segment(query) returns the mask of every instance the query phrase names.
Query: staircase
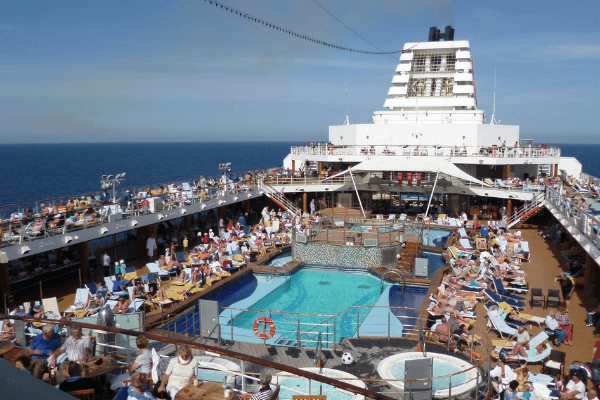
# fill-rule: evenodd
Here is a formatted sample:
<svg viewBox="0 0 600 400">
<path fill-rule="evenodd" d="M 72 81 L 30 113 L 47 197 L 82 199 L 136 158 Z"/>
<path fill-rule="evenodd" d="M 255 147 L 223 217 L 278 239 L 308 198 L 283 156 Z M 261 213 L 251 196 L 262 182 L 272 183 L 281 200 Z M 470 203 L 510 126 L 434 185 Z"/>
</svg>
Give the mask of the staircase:
<svg viewBox="0 0 600 400">
<path fill-rule="evenodd" d="M 407 242 L 401 254 L 400 258 L 397 262 L 395 270 L 396 269 L 403 273 L 401 274 L 407 275 L 411 275 L 414 265 L 416 256 L 414 255 L 420 250 L 418 249 L 422 246 L 418 243 L 414 242 Z"/>
<path fill-rule="evenodd" d="M 507 228 L 512 228 L 512 227 L 525 221 L 531 217 L 539 212 L 542 208 L 544 203 L 545 197 L 545 192 L 541 192 L 536 194 L 531 201 L 525 203 L 522 207 L 518 208 L 516 212 L 511 217 L 507 226 Z"/>
<path fill-rule="evenodd" d="M 286 210 L 289 211 L 292 216 L 301 216 L 302 214 L 301 210 L 288 199 L 285 196 L 285 195 L 279 192 L 271 186 L 261 181 L 260 187 L 264 192 L 264 194 L 280 206 Z"/>
</svg>

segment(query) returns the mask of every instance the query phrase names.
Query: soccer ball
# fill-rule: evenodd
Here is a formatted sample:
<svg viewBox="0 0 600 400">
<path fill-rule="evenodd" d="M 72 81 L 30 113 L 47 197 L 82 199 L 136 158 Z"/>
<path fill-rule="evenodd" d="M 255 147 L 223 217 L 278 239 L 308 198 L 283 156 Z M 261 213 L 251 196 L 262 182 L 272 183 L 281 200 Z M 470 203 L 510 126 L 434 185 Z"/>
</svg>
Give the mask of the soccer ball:
<svg viewBox="0 0 600 400">
<path fill-rule="evenodd" d="M 352 364 L 354 360 L 352 355 L 348 352 L 344 352 L 342 356 L 342 362 L 347 365 L 348 365 Z"/>
</svg>

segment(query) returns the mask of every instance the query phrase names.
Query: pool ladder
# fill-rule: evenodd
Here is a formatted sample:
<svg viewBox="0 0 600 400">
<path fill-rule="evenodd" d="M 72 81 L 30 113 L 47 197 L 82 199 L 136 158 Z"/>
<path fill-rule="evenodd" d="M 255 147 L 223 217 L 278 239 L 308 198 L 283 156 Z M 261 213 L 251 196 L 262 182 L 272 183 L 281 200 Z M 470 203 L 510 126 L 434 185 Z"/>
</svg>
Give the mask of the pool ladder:
<svg viewBox="0 0 600 400">
<path fill-rule="evenodd" d="M 395 269 L 391 269 L 393 270 L 389 270 L 384 273 L 381 278 L 381 293 L 383 292 L 384 286 L 383 281 L 386 275 L 388 275 L 390 273 L 394 273 L 400 277 L 401 279 L 401 283 L 402 291 L 404 291 L 406 284 L 404 275 L 399 271 Z"/>
</svg>

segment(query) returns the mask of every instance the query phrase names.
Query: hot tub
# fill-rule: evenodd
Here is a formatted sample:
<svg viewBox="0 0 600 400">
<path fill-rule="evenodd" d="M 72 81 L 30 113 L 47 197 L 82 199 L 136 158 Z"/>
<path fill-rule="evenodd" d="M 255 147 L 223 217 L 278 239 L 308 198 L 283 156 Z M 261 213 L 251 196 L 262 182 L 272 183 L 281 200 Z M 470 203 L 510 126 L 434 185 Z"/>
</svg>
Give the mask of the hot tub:
<svg viewBox="0 0 600 400">
<path fill-rule="evenodd" d="M 449 397 L 449 385 L 451 381 L 451 391 L 452 395 L 456 395 L 465 393 L 475 389 L 477 383 L 477 368 L 471 368 L 473 365 L 459 358 L 443 354 L 433 353 L 411 352 L 407 352 L 394 355 L 386 358 L 379 363 L 378 368 L 379 375 L 384 379 L 390 379 L 389 384 L 395 386 L 404 391 L 404 382 L 395 379 L 404 379 L 404 368 L 406 360 L 422 359 L 429 358 L 433 358 L 433 377 L 432 388 L 436 397 Z M 435 379 L 435 377 L 449 375 L 456 374 L 451 376 Z M 455 374 L 461 371 L 466 371 L 461 373 Z"/>
</svg>

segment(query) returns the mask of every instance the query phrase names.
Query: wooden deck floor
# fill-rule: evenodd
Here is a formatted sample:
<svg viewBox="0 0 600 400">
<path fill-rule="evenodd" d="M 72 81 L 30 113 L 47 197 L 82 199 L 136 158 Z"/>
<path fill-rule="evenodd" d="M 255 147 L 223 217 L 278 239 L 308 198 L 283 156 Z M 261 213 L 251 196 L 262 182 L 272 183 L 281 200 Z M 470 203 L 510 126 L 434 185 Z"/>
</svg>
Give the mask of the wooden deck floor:
<svg viewBox="0 0 600 400">
<path fill-rule="evenodd" d="M 545 296 L 548 289 L 560 289 L 559 283 L 555 281 L 556 276 L 565 270 L 564 262 L 560 261 L 560 251 L 551 241 L 547 241 L 537 235 L 537 230 L 544 227 L 531 225 L 521 229 L 523 239 L 529 242 L 531 253 L 530 262 L 522 263 L 522 268 L 527 274 L 527 280 L 531 288 L 542 288 Z M 591 365 L 590 353 L 597 339 L 593 336 L 593 328 L 586 326 L 587 310 L 597 305 L 597 294 L 587 293 L 581 288 L 577 288 L 569 305 L 570 318 L 574 326 L 573 335 L 573 347 L 563 344 L 557 349 L 566 353 L 565 371 L 575 361 L 585 362 Z M 535 316 L 545 317 L 549 311 L 539 307 L 531 308 L 529 303 L 530 295 L 527 295 L 527 305 L 526 312 Z M 476 334 L 485 334 L 487 330 L 485 318 L 477 318 Z M 482 304 L 478 303 L 476 310 L 478 316 L 486 315 L 486 311 Z M 543 330 L 534 325 L 529 327 L 529 333 L 533 336 Z M 538 365 L 529 367 L 534 372 L 540 372 L 542 368 Z M 490 332 L 489 337 L 494 339 L 499 338 L 494 332 Z"/>
</svg>

